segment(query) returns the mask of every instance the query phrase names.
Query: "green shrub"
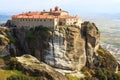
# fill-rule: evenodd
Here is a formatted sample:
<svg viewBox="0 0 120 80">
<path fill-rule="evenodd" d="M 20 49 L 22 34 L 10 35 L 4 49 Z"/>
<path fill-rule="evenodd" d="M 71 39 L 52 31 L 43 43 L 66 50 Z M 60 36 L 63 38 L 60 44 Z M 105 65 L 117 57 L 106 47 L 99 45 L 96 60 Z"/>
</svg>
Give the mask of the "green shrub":
<svg viewBox="0 0 120 80">
<path fill-rule="evenodd" d="M 66 77 L 70 80 L 80 80 L 80 78 L 73 76 L 69 74 L 65 74 Z"/>
<path fill-rule="evenodd" d="M 17 59 L 15 57 L 11 57 L 8 64 L 8 68 L 11 69 L 15 70 L 17 68 L 18 64 Z"/>
<path fill-rule="evenodd" d="M 105 75 L 105 73 L 100 69 L 98 69 L 95 74 L 94 77 L 96 77 L 100 80 L 107 80 L 107 75 Z"/>
<path fill-rule="evenodd" d="M 30 39 L 35 39 L 36 38 L 33 34 L 29 33 L 31 34 L 28 34 L 27 38 Z"/>
<path fill-rule="evenodd" d="M 115 70 L 115 68 L 118 64 L 116 60 L 112 54 L 108 51 L 105 50 L 100 46 L 97 52 L 98 52 L 97 60 L 99 61 L 99 65 L 96 65 L 96 67 L 105 68 L 106 69 L 114 72 Z"/>
<path fill-rule="evenodd" d="M 104 68 L 100 68 L 96 70 L 94 75 L 92 75 L 100 80 L 120 80 L 120 75 L 117 74 Z"/>
<path fill-rule="evenodd" d="M 41 31 L 48 32 L 49 34 L 50 29 L 46 27 L 40 26 L 36 27 L 35 26 L 35 31 Z"/>
<path fill-rule="evenodd" d="M 9 80 L 42 80 L 38 77 L 32 77 L 24 75 L 13 75 L 8 78 L 6 79 Z"/>
<path fill-rule="evenodd" d="M 11 58 L 10 55 L 6 55 L 8 56 L 3 57 L 5 64 L 7 64 L 8 65 Z"/>
<path fill-rule="evenodd" d="M 37 38 L 37 37 L 41 35 L 42 37 L 42 39 L 46 39 L 45 35 L 46 37 L 51 31 L 49 28 L 41 26 L 37 26 L 33 28 L 30 28 L 29 32 L 27 36 L 27 39 L 29 39 L 33 40 Z M 43 35 L 45 36 L 42 36 Z"/>
<path fill-rule="evenodd" d="M 11 41 L 10 42 L 14 43 L 16 41 L 14 37 L 10 36 L 7 38 Z"/>
<path fill-rule="evenodd" d="M 31 55 L 34 56 L 35 56 L 36 51 L 34 50 L 36 49 L 32 49 L 31 51 Z"/>
</svg>

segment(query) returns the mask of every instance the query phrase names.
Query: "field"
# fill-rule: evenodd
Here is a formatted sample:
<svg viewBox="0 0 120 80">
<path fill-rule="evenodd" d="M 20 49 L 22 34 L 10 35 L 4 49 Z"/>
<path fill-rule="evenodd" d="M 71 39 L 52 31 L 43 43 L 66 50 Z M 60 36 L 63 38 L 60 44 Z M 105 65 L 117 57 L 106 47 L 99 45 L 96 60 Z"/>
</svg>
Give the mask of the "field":
<svg viewBox="0 0 120 80">
<path fill-rule="evenodd" d="M 101 42 L 104 42 L 104 43 L 111 44 L 111 45 L 114 45 L 114 47 L 116 47 L 116 48 L 120 49 L 120 21 L 119 22 L 118 21 L 111 21 L 112 22 L 106 23 L 106 26 L 104 26 L 105 24 L 103 24 L 103 28 L 102 27 L 99 27 L 101 32 Z M 102 26 L 102 25 L 101 25 Z M 105 28 L 104 27 L 105 27 Z"/>
</svg>

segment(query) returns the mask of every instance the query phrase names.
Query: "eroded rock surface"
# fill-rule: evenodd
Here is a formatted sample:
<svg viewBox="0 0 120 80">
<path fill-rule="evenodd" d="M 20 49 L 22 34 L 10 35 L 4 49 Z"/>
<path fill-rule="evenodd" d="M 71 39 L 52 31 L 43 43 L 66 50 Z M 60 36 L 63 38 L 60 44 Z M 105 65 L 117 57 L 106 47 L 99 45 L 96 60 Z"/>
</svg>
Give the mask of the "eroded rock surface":
<svg viewBox="0 0 120 80">
<path fill-rule="evenodd" d="M 9 45 L 8 44 L 9 40 L 8 41 L 6 35 L 7 34 L 1 32 L 2 36 L 1 37 L 2 46 L 3 44 L 5 45 L 1 47 L 3 48 L 7 46 L 7 44 L 10 47 L 8 48 L 4 48 L 13 56 L 20 56 L 24 54 L 30 54 L 34 56 L 40 61 L 44 62 L 49 65 L 56 68 L 65 70 L 80 71 L 84 66 L 91 67 L 91 68 L 96 67 L 96 64 L 101 64 L 103 63 L 99 62 L 98 57 L 99 55 L 97 51 L 99 47 L 100 33 L 94 23 L 87 22 L 83 22 L 85 23 L 82 23 L 81 27 L 75 26 L 59 26 L 59 28 L 55 30 L 51 30 L 45 27 L 43 27 L 41 26 L 29 29 L 23 29 L 25 28 L 18 29 L 16 28 L 12 29 L 10 33 L 12 37 L 12 41 Z M 3 35 L 3 33 L 4 34 L 4 38 Z M 1 50 L 4 51 L 4 49 Z M 114 69 L 116 67 L 115 65 Z M 4 31 L 3 29 L 2 31 Z M 6 40 L 3 40 L 4 39 Z M 117 62 L 116 63 L 117 65 Z"/>
<path fill-rule="evenodd" d="M 53 37 L 54 35 L 53 39 L 51 39 L 49 43 L 50 45 L 46 52 L 45 61 L 48 64 L 58 68 L 65 69 L 76 70 L 80 70 L 84 65 L 85 67 L 86 60 L 85 47 L 85 43 L 84 39 L 81 38 L 80 29 L 77 27 L 61 27 L 61 29 L 55 30 L 53 33 Z"/>
<path fill-rule="evenodd" d="M 82 35 L 85 41 L 86 56 L 87 57 L 86 61 L 87 59 L 86 65 L 90 67 L 93 67 L 94 65 L 93 61 L 94 63 L 94 58 L 98 55 L 97 52 L 97 51 L 99 47 L 100 37 L 100 33 L 98 29 L 94 23 L 86 22 L 85 21 L 82 25 L 81 31 L 82 29 Z"/>
<path fill-rule="evenodd" d="M 94 23 L 86 22 L 84 22 L 81 27 L 81 28 L 77 26 L 61 26 L 57 29 L 55 30 L 51 30 L 47 28 L 39 26 L 40 27 L 31 28 L 30 30 L 22 29 L 17 29 L 13 31 L 15 35 L 16 40 L 18 45 L 16 45 L 18 49 L 17 50 L 16 52 L 19 53 L 29 53 L 35 56 L 36 56 L 36 58 L 43 62 L 47 63 L 47 64 L 60 69 L 71 70 L 77 70 L 77 71 L 81 70 L 81 68 L 87 64 L 93 66 L 94 58 L 97 54 L 97 52 L 96 52 L 99 46 L 100 33 L 98 29 L 97 28 Z"/>
<path fill-rule="evenodd" d="M 46 64 L 42 62 L 41 62 L 34 57 L 30 55 L 24 55 L 20 57 L 15 57 L 17 58 L 17 62 L 19 65 L 19 69 L 20 67 L 22 71 L 23 69 L 23 73 L 24 72 L 28 75 L 29 73 L 30 76 L 34 76 L 42 78 L 40 79 L 43 80 L 68 80 L 65 76 L 58 72 L 53 69 L 53 68 Z"/>
<path fill-rule="evenodd" d="M 9 41 L 8 35 L 9 29 L 5 27 L 0 27 L 0 56 L 4 56 L 9 54 L 9 45 L 10 39 Z"/>
<path fill-rule="evenodd" d="M 16 40 L 19 45 L 17 46 L 21 46 L 22 50 L 19 51 L 25 51 L 22 53 L 30 53 L 35 56 L 41 61 L 42 61 L 54 67 L 62 69 L 71 70 L 80 70 L 84 65 L 85 67 L 86 61 L 85 43 L 85 42 L 83 38 L 82 37 L 80 28 L 75 26 L 63 26 L 53 31 L 50 30 L 46 28 L 42 27 L 37 27 L 29 30 L 19 29 L 14 31 L 16 35 Z M 18 50 L 17 52 L 19 52 Z M 21 32 L 22 31 L 24 32 Z"/>
</svg>

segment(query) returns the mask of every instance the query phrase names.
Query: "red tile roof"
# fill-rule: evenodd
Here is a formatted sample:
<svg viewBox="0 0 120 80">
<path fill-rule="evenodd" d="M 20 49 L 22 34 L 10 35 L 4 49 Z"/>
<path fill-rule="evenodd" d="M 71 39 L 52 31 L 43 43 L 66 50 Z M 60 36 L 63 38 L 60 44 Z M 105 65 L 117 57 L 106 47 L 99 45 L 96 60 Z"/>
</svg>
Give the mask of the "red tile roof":
<svg viewBox="0 0 120 80">
<path fill-rule="evenodd" d="M 56 16 L 48 14 L 50 13 L 60 13 L 64 12 L 69 13 L 65 11 L 64 11 L 60 9 L 61 10 L 54 11 L 56 10 L 52 10 L 52 12 L 51 11 L 49 12 L 50 11 L 37 12 L 29 12 L 31 11 L 28 12 L 16 15 L 13 15 L 12 18 L 75 18 L 75 16 L 66 15 L 60 16 L 62 15 Z M 58 8 L 57 6 L 56 8 Z M 46 14 L 45 15 L 45 13 L 46 13 Z"/>
</svg>

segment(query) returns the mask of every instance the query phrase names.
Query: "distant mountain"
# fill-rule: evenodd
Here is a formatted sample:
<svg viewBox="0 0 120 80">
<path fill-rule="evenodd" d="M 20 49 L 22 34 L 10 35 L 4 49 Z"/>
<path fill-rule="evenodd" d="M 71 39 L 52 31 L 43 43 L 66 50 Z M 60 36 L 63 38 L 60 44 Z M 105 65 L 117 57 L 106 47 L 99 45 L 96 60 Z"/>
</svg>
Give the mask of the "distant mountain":
<svg viewBox="0 0 120 80">
<path fill-rule="evenodd" d="M 6 20 L 10 19 L 10 15 L 0 15 L 0 21 L 8 21 Z"/>
<path fill-rule="evenodd" d="M 120 19 L 120 13 L 118 13 L 113 16 L 117 19 Z"/>
<path fill-rule="evenodd" d="M 101 16 L 107 18 L 116 19 L 120 19 L 120 13 L 112 14 L 104 13 L 102 14 L 98 14 L 98 16 Z"/>
</svg>

